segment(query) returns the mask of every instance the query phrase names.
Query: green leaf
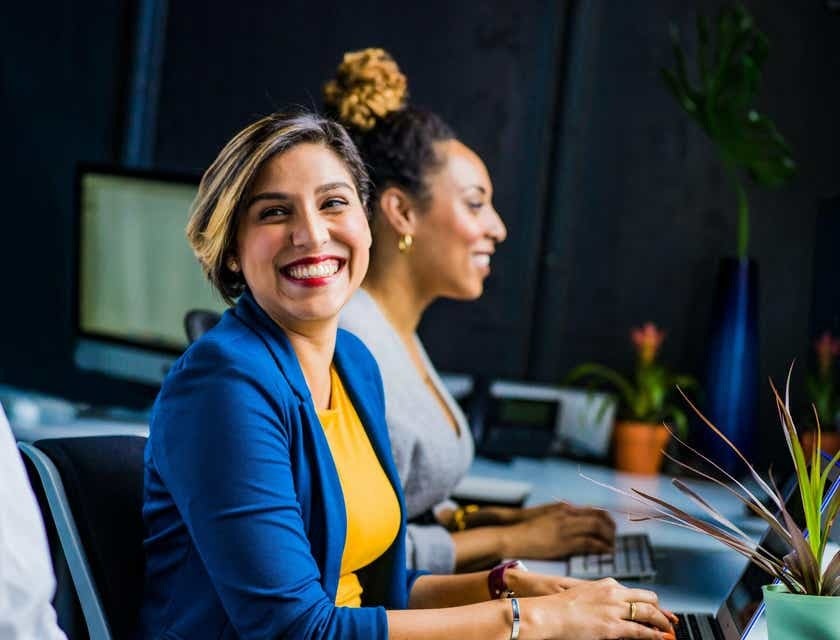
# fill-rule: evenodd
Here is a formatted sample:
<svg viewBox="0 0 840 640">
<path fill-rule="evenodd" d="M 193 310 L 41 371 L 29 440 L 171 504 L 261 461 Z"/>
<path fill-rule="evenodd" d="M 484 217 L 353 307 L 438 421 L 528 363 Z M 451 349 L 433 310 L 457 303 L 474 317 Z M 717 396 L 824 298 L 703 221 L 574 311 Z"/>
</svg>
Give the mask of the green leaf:
<svg viewBox="0 0 840 640">
<path fill-rule="evenodd" d="M 587 363 L 577 366 L 568 374 L 567 379 L 572 382 L 583 380 L 585 379 L 599 381 L 610 385 L 618 391 L 627 408 L 632 409 L 637 405 L 637 392 L 626 378 L 611 368 L 595 363 Z"/>
<path fill-rule="evenodd" d="M 715 25 L 715 38 L 711 37 L 708 19 L 701 14 L 697 14 L 696 25 L 698 45 L 696 66 L 699 74 L 699 86 L 693 86 L 686 71 L 687 61 L 677 28 L 671 23 L 670 30 L 674 61 L 673 69 L 662 69 L 663 83 L 681 107 L 706 133 L 718 149 L 721 158 L 733 176 L 745 172 L 760 186 L 775 188 L 788 183 L 797 170 L 789 147 L 770 120 L 758 112 L 756 98 L 761 82 L 761 73 L 768 56 L 768 41 L 746 9 L 740 5 L 724 7 L 719 13 Z M 746 195 L 739 194 L 739 255 L 746 255 L 749 228 Z"/>
</svg>

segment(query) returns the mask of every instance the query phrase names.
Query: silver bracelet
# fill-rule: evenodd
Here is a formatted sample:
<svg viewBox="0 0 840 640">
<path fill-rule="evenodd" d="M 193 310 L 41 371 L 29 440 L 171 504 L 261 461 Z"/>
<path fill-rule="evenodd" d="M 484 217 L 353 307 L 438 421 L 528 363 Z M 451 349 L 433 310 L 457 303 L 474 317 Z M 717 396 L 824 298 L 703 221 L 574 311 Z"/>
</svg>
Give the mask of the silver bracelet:
<svg viewBox="0 0 840 640">
<path fill-rule="evenodd" d="M 512 596 L 510 599 L 512 610 L 512 624 L 510 640 L 518 640 L 520 629 L 520 611 L 518 598 Z"/>
</svg>

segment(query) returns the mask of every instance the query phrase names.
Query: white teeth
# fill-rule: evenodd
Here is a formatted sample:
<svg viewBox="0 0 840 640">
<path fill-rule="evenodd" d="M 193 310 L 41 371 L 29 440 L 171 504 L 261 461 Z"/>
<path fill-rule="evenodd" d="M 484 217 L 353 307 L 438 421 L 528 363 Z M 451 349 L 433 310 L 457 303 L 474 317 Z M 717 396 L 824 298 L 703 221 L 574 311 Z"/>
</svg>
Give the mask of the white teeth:
<svg viewBox="0 0 840 640">
<path fill-rule="evenodd" d="M 339 270 L 339 260 L 327 260 L 319 263 L 311 264 L 295 265 L 286 269 L 287 274 L 295 279 L 321 278 L 333 275 Z"/>
<path fill-rule="evenodd" d="M 481 267 L 486 267 L 490 265 L 490 254 L 473 254 L 472 259 L 474 264 Z"/>
</svg>

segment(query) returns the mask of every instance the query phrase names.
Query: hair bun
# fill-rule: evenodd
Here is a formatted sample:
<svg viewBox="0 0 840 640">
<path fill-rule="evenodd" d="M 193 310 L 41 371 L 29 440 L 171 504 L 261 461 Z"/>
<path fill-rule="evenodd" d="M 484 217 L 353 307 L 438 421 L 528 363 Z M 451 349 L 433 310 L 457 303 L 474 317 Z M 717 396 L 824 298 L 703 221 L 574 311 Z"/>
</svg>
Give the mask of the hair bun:
<svg viewBox="0 0 840 640">
<path fill-rule="evenodd" d="M 382 48 L 368 48 L 358 51 L 345 53 L 342 63 L 338 67 L 335 78 L 324 85 L 324 98 L 327 108 L 331 110 L 342 123 L 362 131 L 367 131 L 374 127 L 377 121 L 404 107 L 408 92 L 406 78 L 392 57 Z"/>
</svg>

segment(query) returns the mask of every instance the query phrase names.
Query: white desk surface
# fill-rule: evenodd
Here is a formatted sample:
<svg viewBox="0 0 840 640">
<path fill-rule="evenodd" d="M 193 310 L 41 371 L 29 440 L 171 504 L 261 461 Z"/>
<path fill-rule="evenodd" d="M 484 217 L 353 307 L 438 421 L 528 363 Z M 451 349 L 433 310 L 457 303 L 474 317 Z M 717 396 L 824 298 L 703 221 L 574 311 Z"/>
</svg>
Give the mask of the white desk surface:
<svg viewBox="0 0 840 640">
<path fill-rule="evenodd" d="M 655 521 L 631 522 L 625 512 L 632 511 L 638 513 L 643 507 L 629 499 L 614 493 L 582 477 L 581 473 L 601 482 L 623 489 L 634 487 L 676 503 L 688 512 L 699 516 L 702 511 L 673 487 L 666 476 L 640 476 L 618 472 L 611 469 L 555 458 L 541 460 L 518 458 L 511 463 L 502 463 L 476 458 L 469 474 L 532 483 L 534 487 L 527 504 L 538 504 L 558 499 L 602 507 L 611 512 L 621 533 L 644 532 L 650 536 L 657 563 L 657 577 L 649 581 L 624 583 L 655 590 L 664 606 L 678 612 L 700 612 L 715 613 L 746 564 L 746 559 L 705 535 Z M 747 518 L 740 502 L 724 489 L 707 482 L 691 482 L 692 486 L 711 503 L 749 532 L 758 536 L 764 531 L 756 518 Z M 551 574 L 556 568 L 555 563 L 527 561 L 529 569 Z"/>
<path fill-rule="evenodd" d="M 148 437 L 149 429 L 147 424 L 140 422 L 126 422 L 93 418 L 82 418 L 69 422 L 62 422 L 45 424 L 41 423 L 32 424 L 17 422 L 11 422 L 13 434 L 18 441 L 29 442 L 46 438 L 85 437 L 105 435 L 130 435 Z"/>
</svg>

